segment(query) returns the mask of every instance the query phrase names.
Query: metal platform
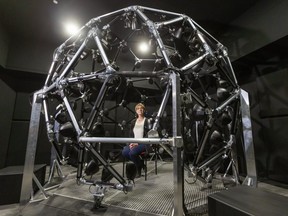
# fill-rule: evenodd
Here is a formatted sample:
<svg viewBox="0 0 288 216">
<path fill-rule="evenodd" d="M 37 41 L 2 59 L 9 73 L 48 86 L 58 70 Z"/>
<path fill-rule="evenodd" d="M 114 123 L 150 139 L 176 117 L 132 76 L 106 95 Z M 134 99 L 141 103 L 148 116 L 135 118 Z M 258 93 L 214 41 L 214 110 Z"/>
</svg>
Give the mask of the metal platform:
<svg viewBox="0 0 288 216">
<path fill-rule="evenodd" d="M 51 193 L 49 198 L 37 204 L 29 204 L 23 211 L 23 216 L 28 209 L 29 215 L 33 209 L 39 209 L 33 211 L 38 211 L 42 208 L 35 208 L 35 205 L 43 205 L 49 208 L 48 212 L 54 209 L 56 211 L 69 211 L 69 214 L 76 213 L 87 215 L 101 214 L 110 215 L 165 215 L 171 215 L 173 207 L 173 166 L 172 162 L 158 162 L 158 174 L 154 174 L 154 161 L 148 161 L 148 177 L 146 182 L 143 177 L 136 180 L 133 190 L 127 194 L 125 194 L 121 191 L 113 189 L 108 189 L 102 202 L 103 208 L 93 209 L 94 198 L 92 194 L 94 189 L 88 185 L 76 185 L 76 168 L 65 168 L 68 174 L 61 185 Z M 208 195 L 224 189 L 222 184 L 218 180 L 213 180 L 212 188 L 203 190 L 203 183 L 197 180 L 195 183 L 191 184 L 187 183 L 190 179 L 185 179 L 185 203 L 190 215 L 208 215 L 207 200 Z M 121 172 L 122 168 L 122 163 L 116 163 L 112 165 L 117 171 Z M 100 178 L 100 172 L 93 176 L 93 179 Z M 116 181 L 112 178 L 111 182 Z M 38 195 L 40 198 L 41 194 Z"/>
</svg>

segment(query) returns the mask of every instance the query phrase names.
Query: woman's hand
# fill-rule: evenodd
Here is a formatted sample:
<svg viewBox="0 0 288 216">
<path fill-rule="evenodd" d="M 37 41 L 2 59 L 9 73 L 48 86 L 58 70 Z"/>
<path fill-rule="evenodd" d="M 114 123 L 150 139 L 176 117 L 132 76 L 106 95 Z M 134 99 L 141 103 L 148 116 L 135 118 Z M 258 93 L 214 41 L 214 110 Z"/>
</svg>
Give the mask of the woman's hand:
<svg viewBox="0 0 288 216">
<path fill-rule="evenodd" d="M 133 147 L 138 146 L 138 143 L 130 143 L 129 146 L 130 149 L 135 148 Z"/>
</svg>

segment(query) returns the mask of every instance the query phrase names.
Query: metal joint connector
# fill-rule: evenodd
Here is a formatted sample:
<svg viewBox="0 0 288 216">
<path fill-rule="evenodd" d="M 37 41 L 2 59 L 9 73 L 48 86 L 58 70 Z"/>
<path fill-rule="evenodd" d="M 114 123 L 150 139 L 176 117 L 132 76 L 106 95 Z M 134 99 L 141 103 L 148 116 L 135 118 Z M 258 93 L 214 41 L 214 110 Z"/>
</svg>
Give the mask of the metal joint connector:
<svg viewBox="0 0 288 216">
<path fill-rule="evenodd" d="M 178 137 L 174 137 L 173 136 L 172 141 L 174 147 L 178 147 L 179 148 L 183 146 L 183 138 L 180 136 L 176 136 Z"/>
<path fill-rule="evenodd" d="M 41 103 L 42 101 L 46 95 L 42 93 L 44 92 L 41 91 L 37 91 L 39 92 L 34 93 L 33 102 L 36 103 Z"/>
</svg>

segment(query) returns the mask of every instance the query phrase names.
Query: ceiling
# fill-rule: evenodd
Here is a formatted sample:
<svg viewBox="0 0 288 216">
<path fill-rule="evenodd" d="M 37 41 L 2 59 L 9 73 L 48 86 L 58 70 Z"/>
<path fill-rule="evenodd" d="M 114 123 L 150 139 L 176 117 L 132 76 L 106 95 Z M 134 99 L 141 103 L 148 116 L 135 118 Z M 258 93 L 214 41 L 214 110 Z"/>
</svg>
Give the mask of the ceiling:
<svg viewBox="0 0 288 216">
<path fill-rule="evenodd" d="M 61 43 L 69 37 L 63 33 L 63 23 L 69 20 L 75 20 L 81 27 L 91 19 L 104 14 L 129 6 L 138 5 L 185 14 L 189 16 L 207 31 L 214 36 L 221 32 L 226 31 L 230 23 L 254 5 L 259 0 L 244 0 L 238 1 L 224 0 L 220 1 L 210 0 L 140 0 L 63 0 L 57 0 L 58 4 L 53 3 L 53 0 L 31 0 L 27 1 L 11 0 L 0 0 L 0 21 L 10 36 L 18 36 L 22 38 L 29 38 L 39 40 L 48 43 Z"/>
</svg>

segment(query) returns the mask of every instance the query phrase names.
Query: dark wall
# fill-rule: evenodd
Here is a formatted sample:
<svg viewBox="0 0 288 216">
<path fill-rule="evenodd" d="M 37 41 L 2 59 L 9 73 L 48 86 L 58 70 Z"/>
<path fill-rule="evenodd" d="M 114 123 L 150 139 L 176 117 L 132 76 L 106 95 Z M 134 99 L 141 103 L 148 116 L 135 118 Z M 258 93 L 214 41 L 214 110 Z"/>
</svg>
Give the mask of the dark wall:
<svg viewBox="0 0 288 216">
<path fill-rule="evenodd" d="M 29 129 L 29 125 L 31 112 L 31 106 L 30 102 L 32 93 L 22 92 L 17 92 L 15 101 L 14 110 L 11 129 L 10 134 L 11 134 L 9 142 L 9 146 L 7 154 L 6 166 L 10 166 L 23 165 L 25 161 L 25 158 L 27 143 Z M 50 157 L 50 148 L 51 146 L 47 138 L 45 125 L 42 119 L 39 126 L 38 142 L 36 152 L 35 160 L 35 164 L 40 164 L 48 162 Z"/>
<path fill-rule="evenodd" d="M 14 106 L 16 95 L 15 91 L 10 87 L 1 79 L 0 80 L 0 96 L 1 100 L 0 105 L 0 135 L 0 169 L 4 167 L 6 162 L 7 157 L 7 153 L 9 144 L 10 132 L 12 125 L 12 119 L 14 108 Z M 0 76 L 3 71 L 5 69 L 1 69 L 1 71 Z"/>
<path fill-rule="evenodd" d="M 285 48 L 288 41 L 288 36 L 277 41 L 233 63 L 241 87 L 250 93 L 250 99 L 253 135 L 254 140 L 257 171 L 260 178 L 269 179 L 281 182 L 288 183 L 288 141 L 287 137 L 288 127 L 288 87 L 287 83 L 288 77 L 288 53 Z"/>
<path fill-rule="evenodd" d="M 1 68 L 0 79 L 0 91 L 1 99 L 0 108 L 1 112 L 0 115 L 1 125 L 0 123 L 1 131 L 0 136 L 1 140 L 0 157 L 0 168 L 16 165 L 24 165 L 26 150 L 31 110 L 31 106 L 30 101 L 34 91 L 40 89 L 44 82 L 45 76 L 26 72 L 9 70 Z M 42 132 L 43 124 L 40 125 L 39 141 L 35 162 L 38 163 L 44 163 L 49 160 L 49 154 L 47 157 L 47 152 L 49 152 L 50 147 L 47 142 L 46 134 L 40 133 Z"/>
</svg>

